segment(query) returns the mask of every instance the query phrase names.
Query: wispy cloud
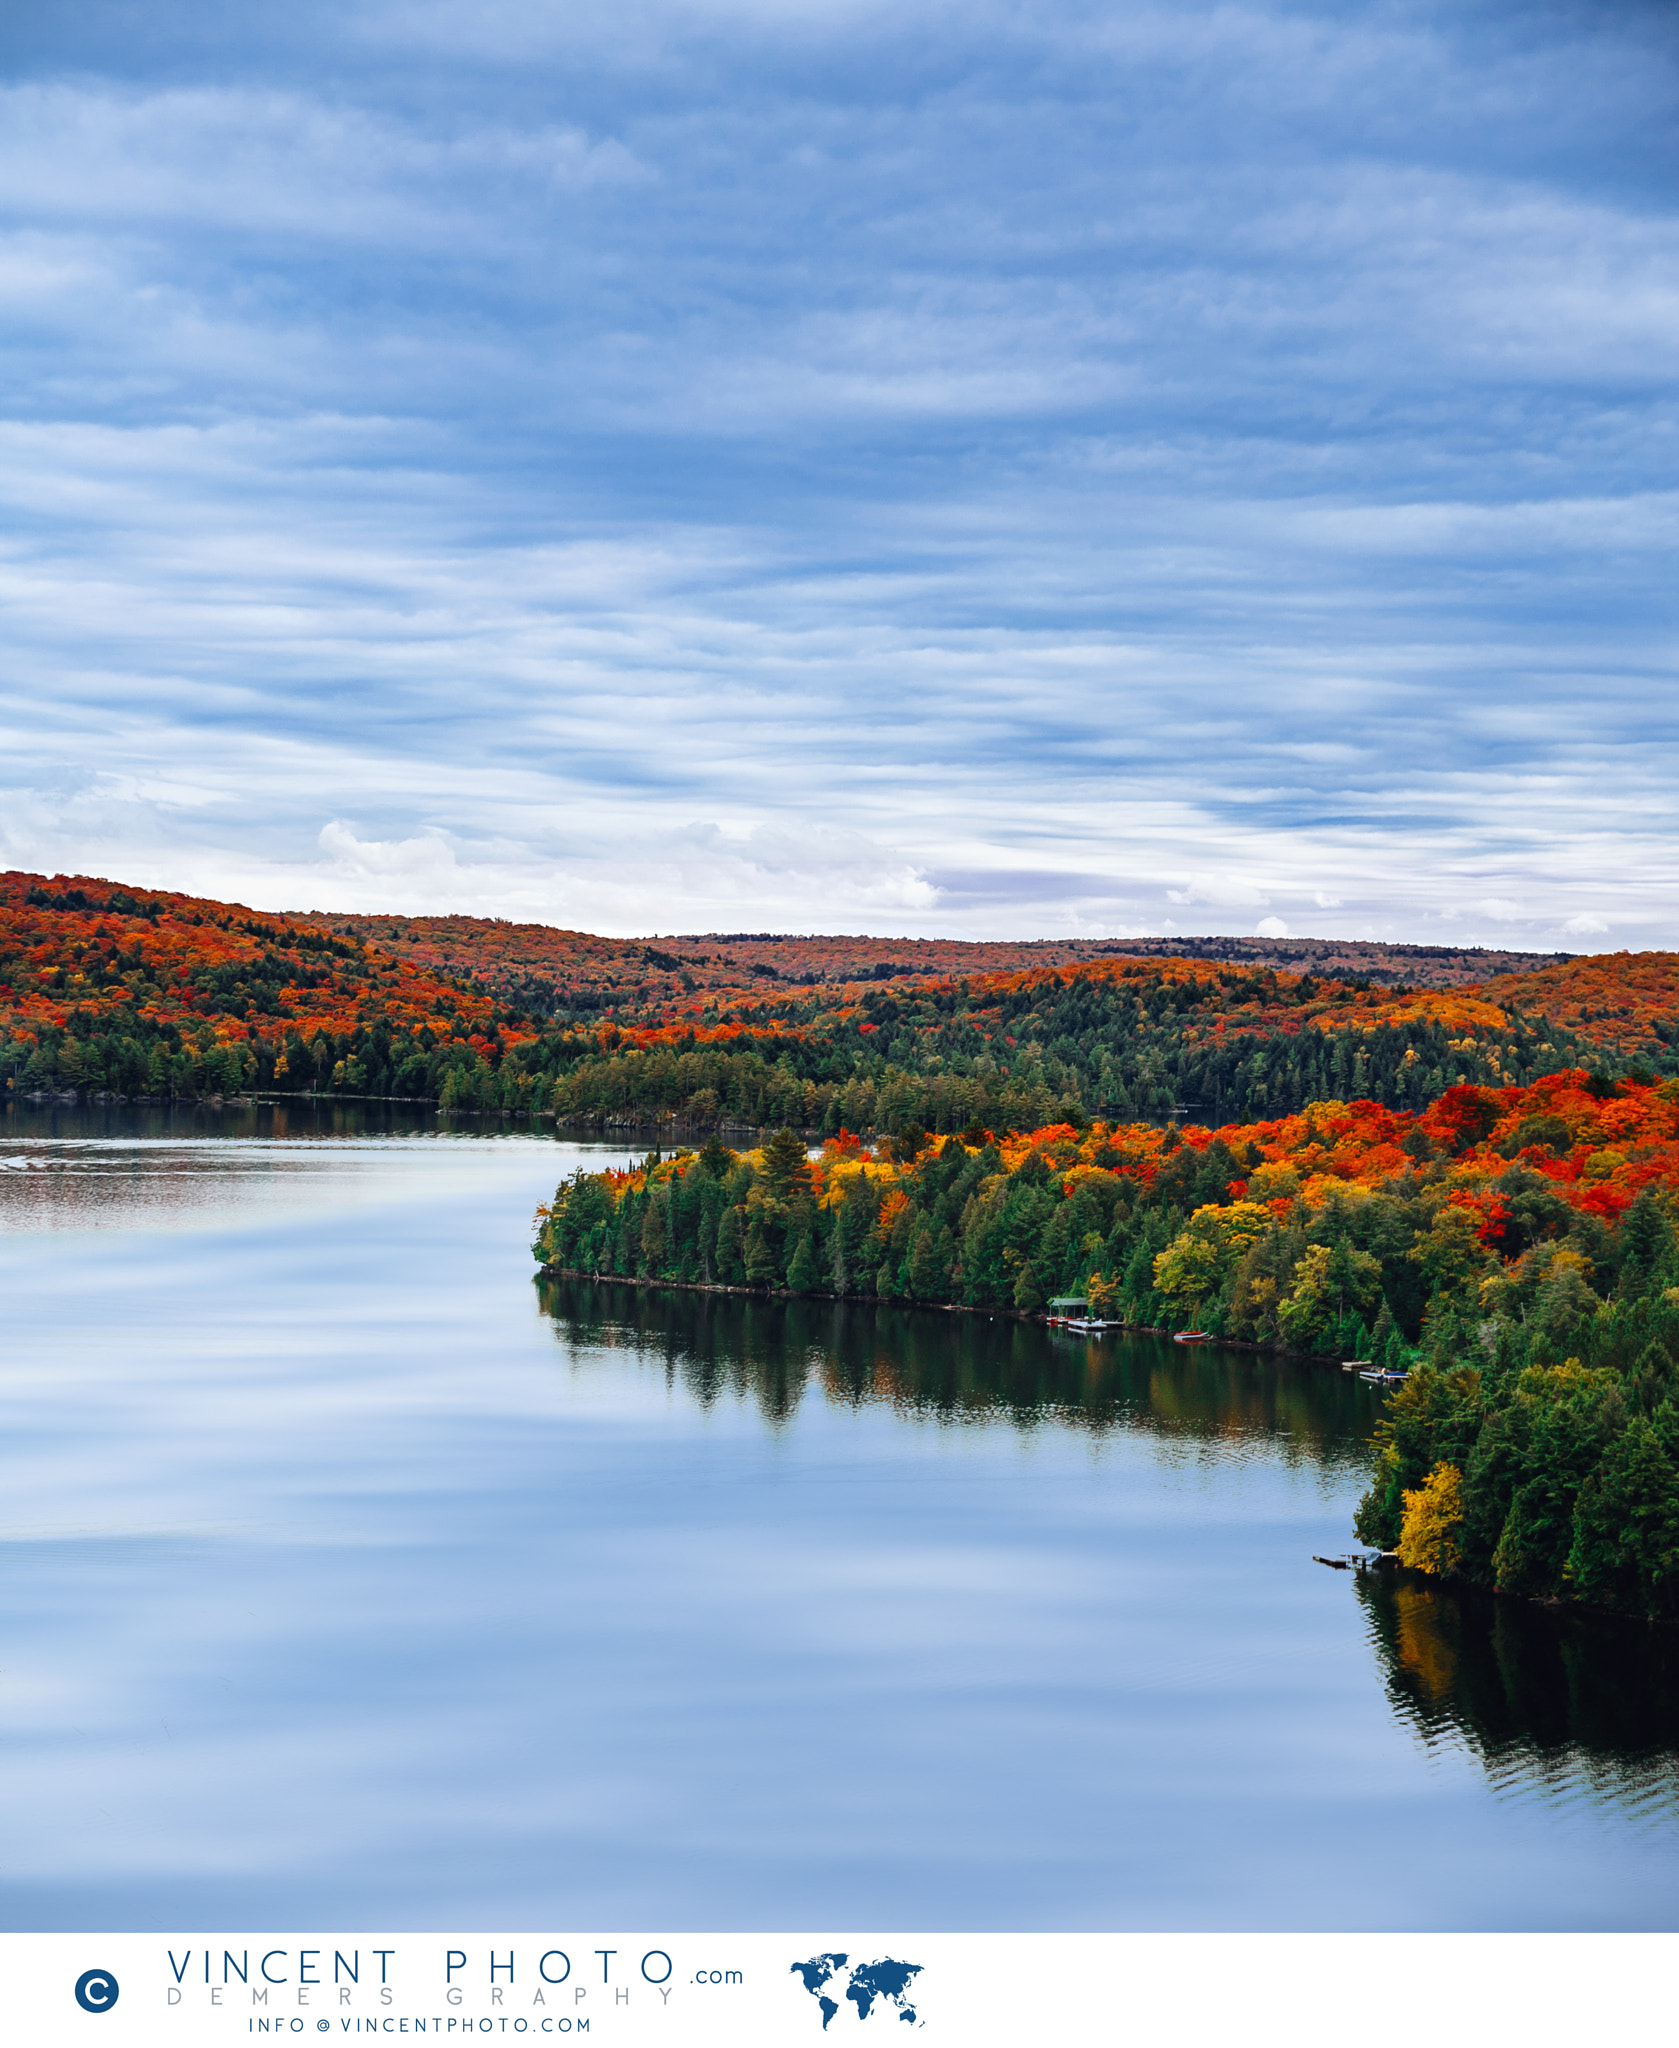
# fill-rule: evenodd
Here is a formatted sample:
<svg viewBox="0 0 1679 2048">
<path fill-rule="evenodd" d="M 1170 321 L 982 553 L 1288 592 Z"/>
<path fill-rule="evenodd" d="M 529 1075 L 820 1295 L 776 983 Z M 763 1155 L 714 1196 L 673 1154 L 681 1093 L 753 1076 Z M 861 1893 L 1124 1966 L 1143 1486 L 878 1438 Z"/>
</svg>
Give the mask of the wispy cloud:
<svg viewBox="0 0 1679 2048">
<path fill-rule="evenodd" d="M 285 904 L 469 908 L 650 931 L 736 924 L 995 932 L 1253 927 L 1560 943 L 1674 941 L 1676 740 L 1671 673 L 1679 217 L 1671 201 L 1675 50 L 1660 9 L 1534 18 L 1530 10 L 992 7 L 395 4 L 297 12 L 248 28 L 187 0 L 131 42 L 120 16 L 58 48 L 43 15 L 0 89 L 0 264 L 11 406 L 0 426 L 0 588 L 10 649 L 0 688 L 0 851 L 14 863 L 112 870 Z"/>
</svg>

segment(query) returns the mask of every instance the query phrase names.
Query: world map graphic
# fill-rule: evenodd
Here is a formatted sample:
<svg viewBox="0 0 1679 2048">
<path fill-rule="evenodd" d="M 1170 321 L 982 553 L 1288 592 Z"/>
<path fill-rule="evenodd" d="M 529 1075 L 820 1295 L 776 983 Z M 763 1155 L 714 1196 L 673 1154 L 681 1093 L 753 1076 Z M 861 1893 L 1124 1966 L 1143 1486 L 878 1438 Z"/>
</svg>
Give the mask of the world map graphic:
<svg viewBox="0 0 1679 2048">
<path fill-rule="evenodd" d="M 889 1958 L 853 1965 L 845 1952 L 830 1952 L 790 1965 L 821 2010 L 823 2032 L 843 2009 L 842 2000 L 854 2005 L 859 2024 L 877 2015 L 913 2025 L 922 2025 L 909 1998 L 913 1980 L 921 1974 L 922 1966 Z"/>
</svg>

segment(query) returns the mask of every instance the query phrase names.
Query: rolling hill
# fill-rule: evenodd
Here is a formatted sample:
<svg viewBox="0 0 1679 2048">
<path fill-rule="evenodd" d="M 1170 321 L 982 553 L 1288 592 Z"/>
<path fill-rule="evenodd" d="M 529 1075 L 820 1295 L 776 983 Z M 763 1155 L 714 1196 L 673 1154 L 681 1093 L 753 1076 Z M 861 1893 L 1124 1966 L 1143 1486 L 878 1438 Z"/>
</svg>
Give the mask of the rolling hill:
<svg viewBox="0 0 1679 2048">
<path fill-rule="evenodd" d="M 1304 940 L 1143 941 L 988 943 L 729 933 L 636 941 L 489 919 L 280 914 L 87 877 L 0 875 L 0 1072 L 10 1093 L 174 1098 L 262 1091 L 434 1100 L 447 1108 L 539 1113 L 602 1122 L 897 1130 L 1030 1129 L 1067 1117 L 1207 1121 L 1293 1113 L 1313 1101 L 1366 1099 L 1413 1112 L 1458 1084 L 1522 1086 L 1565 1069 L 1679 1071 L 1679 956 L 1660 953 L 1569 958 Z"/>
</svg>

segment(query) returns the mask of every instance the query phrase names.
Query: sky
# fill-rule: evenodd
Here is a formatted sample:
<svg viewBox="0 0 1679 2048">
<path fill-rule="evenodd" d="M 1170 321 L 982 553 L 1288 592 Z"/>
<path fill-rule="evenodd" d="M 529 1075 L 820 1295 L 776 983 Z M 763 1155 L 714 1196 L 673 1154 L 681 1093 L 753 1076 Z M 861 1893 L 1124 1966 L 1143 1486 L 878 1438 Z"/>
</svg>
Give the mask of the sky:
<svg viewBox="0 0 1679 2048">
<path fill-rule="evenodd" d="M 1274 932 L 1589 951 L 1679 944 L 1679 694 L 1674 690 L 1679 490 L 1679 8 L 1645 3 L 974 0 L 295 0 L 272 10 L 196 0 L 9 0 L 0 38 L 0 865 L 103 875 L 280 908 L 464 911 L 619 933 L 779 930 L 1007 937 Z"/>
</svg>

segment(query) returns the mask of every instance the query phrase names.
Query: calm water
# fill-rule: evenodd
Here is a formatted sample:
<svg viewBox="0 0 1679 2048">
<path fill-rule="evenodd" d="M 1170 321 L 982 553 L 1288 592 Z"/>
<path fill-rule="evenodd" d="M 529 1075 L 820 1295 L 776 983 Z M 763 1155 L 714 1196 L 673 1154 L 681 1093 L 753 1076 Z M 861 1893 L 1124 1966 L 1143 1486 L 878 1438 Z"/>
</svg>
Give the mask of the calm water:
<svg viewBox="0 0 1679 2048">
<path fill-rule="evenodd" d="M 8 1927 L 244 1925 L 722 1928 L 1672 1927 L 1679 1900 L 1679 1654 L 1671 1639 L 1322 1569 L 1311 1553 L 1345 1551 L 1376 1397 L 1340 1374 L 1140 1340 L 1073 1341 L 1005 1322 L 532 1283 L 529 1214 L 578 1158 L 624 1155 L 544 1138 L 189 1117 L 0 1115 L 0 1741 L 0 1920 Z"/>
</svg>

